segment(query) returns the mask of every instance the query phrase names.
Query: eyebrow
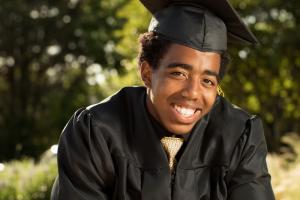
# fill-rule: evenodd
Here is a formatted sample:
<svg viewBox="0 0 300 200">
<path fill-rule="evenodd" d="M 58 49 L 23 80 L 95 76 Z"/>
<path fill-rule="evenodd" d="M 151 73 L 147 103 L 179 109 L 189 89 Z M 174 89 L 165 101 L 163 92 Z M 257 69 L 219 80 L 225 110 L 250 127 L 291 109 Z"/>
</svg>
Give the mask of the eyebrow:
<svg viewBox="0 0 300 200">
<path fill-rule="evenodd" d="M 188 70 L 192 69 L 192 65 L 181 63 L 170 63 L 171 64 L 167 65 L 167 68 L 173 68 L 180 67 Z"/>
<path fill-rule="evenodd" d="M 219 73 L 217 73 L 213 71 L 209 70 L 205 70 L 204 73 L 204 74 L 212 76 L 215 76 L 217 79 L 219 83 L 220 77 Z"/>
<path fill-rule="evenodd" d="M 174 68 L 179 67 L 183 68 L 187 70 L 191 70 L 193 67 L 192 65 L 181 63 L 172 63 L 168 65 L 167 64 L 167 68 Z M 217 79 L 219 83 L 220 77 L 219 73 L 209 70 L 206 70 L 202 73 L 210 76 L 215 76 Z"/>
</svg>

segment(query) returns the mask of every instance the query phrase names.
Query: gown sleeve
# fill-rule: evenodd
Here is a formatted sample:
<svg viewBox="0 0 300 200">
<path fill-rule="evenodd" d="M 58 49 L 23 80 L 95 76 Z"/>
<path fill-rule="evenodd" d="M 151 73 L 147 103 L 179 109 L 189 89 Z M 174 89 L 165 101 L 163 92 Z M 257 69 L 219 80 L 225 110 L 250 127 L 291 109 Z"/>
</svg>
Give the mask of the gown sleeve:
<svg viewBox="0 0 300 200">
<path fill-rule="evenodd" d="M 58 150 L 58 176 L 52 189 L 51 200 L 64 200 L 68 199 L 77 200 L 105 200 L 112 199 L 114 174 L 114 167 L 111 155 L 104 135 L 99 131 L 97 126 L 93 124 L 92 116 L 88 110 L 81 109 L 77 111 L 69 121 L 64 129 L 60 138 Z"/>
<path fill-rule="evenodd" d="M 228 192 L 229 200 L 271 200 L 275 200 L 271 185 L 270 180 L 270 175 L 269 175 L 266 162 L 267 150 L 266 144 L 264 136 L 262 123 L 259 118 L 254 117 L 250 122 L 239 142 L 233 155 L 233 162 L 235 166 L 235 169 L 232 173 L 228 187 Z"/>
</svg>

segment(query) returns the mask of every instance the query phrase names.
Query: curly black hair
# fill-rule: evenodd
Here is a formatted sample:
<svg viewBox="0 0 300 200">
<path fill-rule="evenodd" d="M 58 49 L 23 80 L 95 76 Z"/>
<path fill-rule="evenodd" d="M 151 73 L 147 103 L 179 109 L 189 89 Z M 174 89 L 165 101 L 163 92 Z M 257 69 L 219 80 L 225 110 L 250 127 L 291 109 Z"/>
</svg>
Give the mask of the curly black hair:
<svg viewBox="0 0 300 200">
<path fill-rule="evenodd" d="M 140 35 L 139 38 L 140 47 L 138 57 L 138 63 L 140 67 L 142 63 L 142 62 L 147 61 L 154 70 L 158 67 L 160 61 L 163 57 L 172 43 L 171 41 L 161 38 L 157 33 L 151 32 L 147 32 Z M 222 79 L 225 74 L 227 65 L 228 65 L 229 61 L 229 55 L 225 52 L 221 54 L 221 65 L 219 74 L 220 80 Z"/>
</svg>

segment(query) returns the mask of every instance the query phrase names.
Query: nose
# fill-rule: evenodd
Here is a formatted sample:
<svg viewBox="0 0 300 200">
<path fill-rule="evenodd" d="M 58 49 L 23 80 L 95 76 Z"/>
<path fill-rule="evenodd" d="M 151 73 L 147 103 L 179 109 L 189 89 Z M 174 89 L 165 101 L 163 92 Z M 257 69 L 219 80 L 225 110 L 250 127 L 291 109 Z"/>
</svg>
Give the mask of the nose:
<svg viewBox="0 0 300 200">
<path fill-rule="evenodd" d="M 192 78 L 187 80 L 182 91 L 182 96 L 189 100 L 196 100 L 198 99 L 201 92 L 200 82 L 196 79 L 192 79 Z"/>
</svg>

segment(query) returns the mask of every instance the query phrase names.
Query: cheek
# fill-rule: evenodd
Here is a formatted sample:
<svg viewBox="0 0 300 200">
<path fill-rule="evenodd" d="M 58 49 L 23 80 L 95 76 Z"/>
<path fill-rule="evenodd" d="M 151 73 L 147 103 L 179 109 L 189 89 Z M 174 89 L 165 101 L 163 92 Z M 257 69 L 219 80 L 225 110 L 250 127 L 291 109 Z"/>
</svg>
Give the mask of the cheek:
<svg viewBox="0 0 300 200">
<path fill-rule="evenodd" d="M 156 88 L 152 90 L 152 100 L 154 104 L 158 107 L 160 107 L 160 109 L 164 108 L 163 106 L 166 102 L 167 104 L 168 99 L 170 95 L 168 90 L 163 86 Z"/>
<path fill-rule="evenodd" d="M 169 111 L 172 100 L 178 96 L 176 88 L 173 86 L 176 84 L 171 84 L 167 81 L 166 81 L 159 83 L 158 87 L 156 87 L 152 88 L 152 96 L 151 98 L 154 105 L 156 111 L 160 116 L 161 117 L 166 116 Z"/>
<path fill-rule="evenodd" d="M 209 92 L 205 92 L 207 93 L 203 94 L 203 100 L 205 103 L 207 110 L 208 113 L 209 111 L 212 107 L 216 99 L 217 95 L 217 91 L 211 91 Z"/>
<path fill-rule="evenodd" d="M 151 87 L 152 92 L 155 99 L 159 99 L 160 101 L 164 99 L 166 100 L 173 92 L 175 90 L 176 84 L 172 83 L 172 81 L 171 81 L 167 78 L 162 75 L 158 76 L 153 76 Z"/>
</svg>

